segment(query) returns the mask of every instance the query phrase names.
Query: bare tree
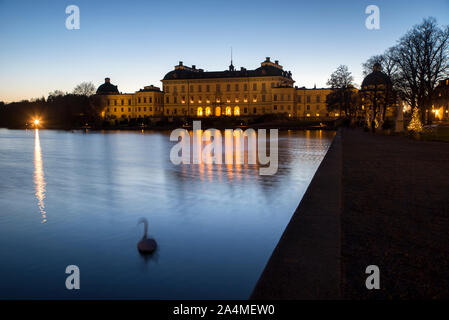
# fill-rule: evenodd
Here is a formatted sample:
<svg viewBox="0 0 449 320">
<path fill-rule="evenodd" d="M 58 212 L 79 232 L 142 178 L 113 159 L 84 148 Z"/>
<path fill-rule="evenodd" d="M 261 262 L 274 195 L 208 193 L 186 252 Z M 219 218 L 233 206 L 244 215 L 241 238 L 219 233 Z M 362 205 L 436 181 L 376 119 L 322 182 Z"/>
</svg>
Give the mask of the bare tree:
<svg viewBox="0 0 449 320">
<path fill-rule="evenodd" d="M 362 64 L 363 71 L 363 75 L 366 76 L 371 73 L 375 64 L 378 63 L 381 65 L 382 70 L 386 75 L 390 77 L 394 89 L 398 85 L 399 77 L 399 70 L 400 72 L 399 66 L 397 62 L 396 51 L 396 47 L 392 47 L 388 49 L 383 53 L 379 55 L 375 55 L 369 58 L 366 62 Z"/>
<path fill-rule="evenodd" d="M 83 95 L 88 97 L 93 95 L 94 94 L 95 94 L 96 89 L 94 84 L 91 82 L 82 82 L 74 88 L 73 93 L 74 94 L 79 95 Z"/>
<path fill-rule="evenodd" d="M 420 24 L 415 26 L 401 38 L 394 50 L 394 58 L 396 63 L 399 67 L 399 80 L 398 87 L 402 97 L 408 101 L 412 108 L 416 106 L 420 108 L 421 114 L 424 121 L 429 111 L 432 101 L 431 101 L 435 88 L 438 84 L 438 82 L 448 76 L 449 72 L 449 26 L 439 27 L 434 18 L 427 18 Z"/>
<path fill-rule="evenodd" d="M 327 85 L 331 86 L 332 92 L 327 96 L 326 100 L 327 110 L 332 111 L 338 110 L 341 117 L 342 111 L 344 111 L 345 115 L 351 117 L 355 115 L 357 103 L 357 99 L 353 82 L 353 77 L 347 66 L 341 64 L 331 75 L 330 79 L 327 81 Z"/>
<path fill-rule="evenodd" d="M 327 85 L 329 85 L 332 89 L 336 89 L 353 87 L 353 77 L 351 73 L 346 65 L 340 65 L 331 75 L 330 79 L 327 81 Z"/>
</svg>

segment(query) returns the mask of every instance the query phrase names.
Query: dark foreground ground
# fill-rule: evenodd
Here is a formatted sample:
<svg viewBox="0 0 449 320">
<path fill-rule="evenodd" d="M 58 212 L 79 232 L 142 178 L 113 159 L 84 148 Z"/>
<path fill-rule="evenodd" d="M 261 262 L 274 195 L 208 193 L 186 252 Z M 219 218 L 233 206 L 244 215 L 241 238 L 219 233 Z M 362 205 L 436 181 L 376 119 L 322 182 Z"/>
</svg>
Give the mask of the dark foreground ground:
<svg viewBox="0 0 449 320">
<path fill-rule="evenodd" d="M 342 237 L 342 287 L 343 297 L 352 299 L 369 298 L 449 298 L 449 143 L 410 140 L 404 137 L 396 137 L 377 135 L 354 130 L 345 130 L 342 134 L 343 175 L 343 208 L 341 217 Z M 381 289 L 368 291 L 365 286 L 365 267 L 371 263 L 380 267 Z"/>
<path fill-rule="evenodd" d="M 252 294 L 251 299 L 449 299 L 449 143 L 413 140 L 405 137 L 374 134 L 346 128 L 338 133 L 266 266 Z M 368 275 L 364 272 L 369 265 L 377 265 L 380 270 L 380 290 L 368 290 L 364 284 Z"/>
</svg>

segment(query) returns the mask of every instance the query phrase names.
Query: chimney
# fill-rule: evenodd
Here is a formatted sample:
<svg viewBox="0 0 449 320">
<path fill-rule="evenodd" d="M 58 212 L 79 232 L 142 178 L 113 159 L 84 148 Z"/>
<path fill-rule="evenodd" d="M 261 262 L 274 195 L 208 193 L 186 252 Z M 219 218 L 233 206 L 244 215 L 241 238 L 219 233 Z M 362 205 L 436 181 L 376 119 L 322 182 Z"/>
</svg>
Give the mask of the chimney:
<svg viewBox="0 0 449 320">
<path fill-rule="evenodd" d="M 194 69 L 196 69 L 196 65 L 192 65 L 192 69 L 196 70 Z"/>
<path fill-rule="evenodd" d="M 105 78 L 105 83 L 110 83 L 110 78 L 108 77 Z"/>
<path fill-rule="evenodd" d="M 179 61 L 179 66 L 183 66 L 183 61 Z"/>
<path fill-rule="evenodd" d="M 270 57 L 266 57 L 266 61 L 269 62 L 270 62 Z"/>
<path fill-rule="evenodd" d="M 278 65 L 279 64 L 279 60 L 275 60 L 275 64 Z"/>
</svg>

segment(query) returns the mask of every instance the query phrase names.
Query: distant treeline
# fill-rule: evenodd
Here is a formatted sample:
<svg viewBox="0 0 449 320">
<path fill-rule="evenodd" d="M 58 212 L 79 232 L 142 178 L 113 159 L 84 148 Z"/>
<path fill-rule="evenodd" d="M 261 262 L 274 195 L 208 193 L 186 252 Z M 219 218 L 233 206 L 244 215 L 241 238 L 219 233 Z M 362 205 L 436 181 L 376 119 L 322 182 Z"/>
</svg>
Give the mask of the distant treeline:
<svg viewBox="0 0 449 320">
<path fill-rule="evenodd" d="M 46 128 L 69 128 L 80 127 L 89 124 L 95 123 L 100 121 L 99 109 L 94 106 L 93 99 L 85 95 L 73 94 L 68 94 L 64 95 L 50 95 L 47 99 L 43 98 L 30 101 L 13 102 L 8 104 L 0 101 L 0 126 L 11 128 L 24 128 L 31 125 L 35 119 L 40 119 L 40 126 Z"/>
</svg>

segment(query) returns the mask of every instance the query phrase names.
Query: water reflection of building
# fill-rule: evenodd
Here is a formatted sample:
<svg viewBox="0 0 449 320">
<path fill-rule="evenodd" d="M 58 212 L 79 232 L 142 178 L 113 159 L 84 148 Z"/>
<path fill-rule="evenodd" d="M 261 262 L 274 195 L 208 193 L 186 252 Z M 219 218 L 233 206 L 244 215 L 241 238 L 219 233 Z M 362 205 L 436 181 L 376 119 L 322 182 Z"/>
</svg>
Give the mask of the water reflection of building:
<svg viewBox="0 0 449 320">
<path fill-rule="evenodd" d="M 46 195 L 46 184 L 44 176 L 43 165 L 39 134 L 39 129 L 35 129 L 35 137 L 34 160 L 34 172 L 35 194 L 36 198 L 38 202 L 38 206 L 42 217 L 42 223 L 45 223 L 47 221 L 47 217 L 44 200 Z"/>
<path fill-rule="evenodd" d="M 97 93 L 103 111 L 102 116 L 108 119 L 156 117 L 164 116 L 171 117 L 251 117 L 269 114 L 297 118 L 322 119 L 333 119 L 339 116 L 338 113 L 326 111 L 326 96 L 330 93 L 330 89 L 322 88 L 307 89 L 294 87 L 294 82 L 291 71 L 285 71 L 276 59 L 273 63 L 268 56 L 260 67 L 253 70 L 249 70 L 243 67 L 238 70 L 231 64 L 226 71 L 205 71 L 193 65 L 189 67 L 184 65 L 182 61 L 163 77 L 163 91 L 153 86 L 148 86 L 141 90 L 134 93 L 120 94 L 117 87 L 111 84 L 109 78 L 98 88 Z"/>
</svg>

